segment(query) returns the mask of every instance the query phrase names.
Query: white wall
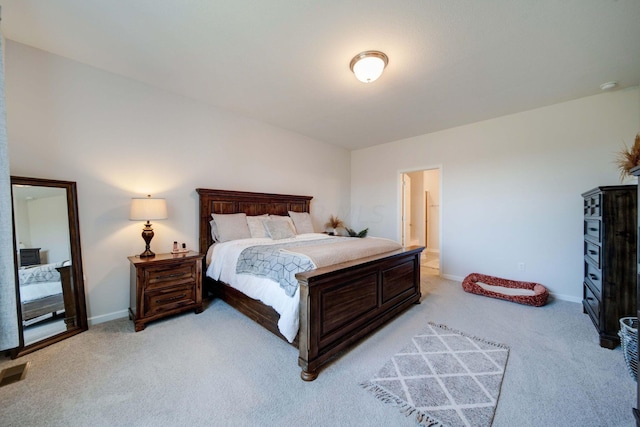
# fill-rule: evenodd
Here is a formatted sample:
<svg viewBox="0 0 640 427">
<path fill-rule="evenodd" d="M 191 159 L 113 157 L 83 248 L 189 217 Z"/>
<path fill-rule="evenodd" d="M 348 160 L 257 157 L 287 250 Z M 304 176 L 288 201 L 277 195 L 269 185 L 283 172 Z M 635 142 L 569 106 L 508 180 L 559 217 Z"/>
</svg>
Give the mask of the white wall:
<svg viewBox="0 0 640 427">
<path fill-rule="evenodd" d="M 410 222 L 410 232 L 409 245 L 425 245 L 425 230 L 424 185 L 423 171 L 417 171 L 415 172 L 410 172 L 407 174 L 411 180 L 411 213 L 409 218 Z"/>
<path fill-rule="evenodd" d="M 399 239 L 399 171 L 429 169 L 431 165 L 441 165 L 441 272 L 445 277 L 460 280 L 470 273 L 475 272 L 545 284 L 556 297 L 576 301 L 582 298 L 583 241 L 581 193 L 597 186 L 620 184 L 618 169 L 613 162 L 619 150 L 633 144 L 636 133 L 640 132 L 640 90 L 634 88 L 594 96 L 352 152 L 351 175 L 352 221 L 357 228 L 370 227 L 370 234 Z M 518 262 L 525 262 L 525 272 L 517 271 Z"/>
<path fill-rule="evenodd" d="M 29 247 L 40 248 L 41 263 L 59 263 L 71 260 L 70 243 L 70 237 L 66 190 L 64 189 L 51 189 L 63 193 L 59 196 L 47 197 L 32 200 L 27 202 L 28 218 L 28 224 L 31 239 Z M 20 220 L 16 218 L 16 223 Z"/>
<path fill-rule="evenodd" d="M 78 189 L 80 229 L 89 317 L 97 322 L 125 315 L 128 307 L 129 267 L 127 257 L 144 251 L 144 242 L 140 236 L 142 223 L 128 221 L 130 199 L 148 194 L 167 199 L 170 219 L 154 223 L 155 236 L 151 245 L 154 252 L 169 252 L 173 241 L 186 242 L 189 248 L 197 248 L 198 187 L 250 191 L 311 195 L 314 225 L 320 229 L 330 214 L 348 215 L 350 196 L 350 153 L 346 150 L 230 113 L 8 40 L 6 52 L 6 93 L 11 173 L 15 175 L 76 181 Z"/>
<path fill-rule="evenodd" d="M 428 194 L 428 199 L 426 202 L 427 218 L 428 224 L 426 248 L 425 250 L 429 252 L 439 252 L 440 224 L 440 173 L 439 169 L 424 170 L 424 189 Z"/>
</svg>

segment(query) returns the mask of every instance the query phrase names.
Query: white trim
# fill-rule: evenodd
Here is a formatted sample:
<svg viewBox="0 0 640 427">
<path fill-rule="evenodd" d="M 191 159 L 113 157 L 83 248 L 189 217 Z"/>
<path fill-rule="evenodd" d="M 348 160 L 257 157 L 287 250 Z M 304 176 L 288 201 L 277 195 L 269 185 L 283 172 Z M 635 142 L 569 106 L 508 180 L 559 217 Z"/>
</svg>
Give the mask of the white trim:
<svg viewBox="0 0 640 427">
<path fill-rule="evenodd" d="M 124 318 L 129 316 L 128 310 L 122 310 L 110 313 L 89 318 L 88 321 L 89 326 L 95 325 L 109 321 Z"/>
</svg>

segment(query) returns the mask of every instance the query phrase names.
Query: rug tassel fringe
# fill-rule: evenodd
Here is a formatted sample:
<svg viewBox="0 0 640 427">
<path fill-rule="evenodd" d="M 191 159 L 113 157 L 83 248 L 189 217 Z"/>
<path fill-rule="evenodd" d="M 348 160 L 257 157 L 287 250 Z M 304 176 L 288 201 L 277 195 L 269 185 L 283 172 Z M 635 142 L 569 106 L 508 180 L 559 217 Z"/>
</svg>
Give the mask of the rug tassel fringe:
<svg viewBox="0 0 640 427">
<path fill-rule="evenodd" d="M 384 403 L 390 404 L 398 408 L 401 413 L 408 417 L 414 414 L 418 423 L 418 425 L 426 427 L 446 427 L 439 421 L 432 418 L 427 414 L 415 408 L 393 394 L 378 385 L 368 382 L 360 384 L 364 389 L 373 393 L 375 397 L 382 401 Z"/>
<path fill-rule="evenodd" d="M 504 344 L 498 343 L 491 341 L 475 336 L 465 333 L 442 324 L 437 324 L 433 322 L 428 322 L 429 325 L 437 327 L 443 329 L 459 335 L 467 337 L 472 339 L 478 341 L 503 349 L 510 350 L 510 348 Z"/>
</svg>

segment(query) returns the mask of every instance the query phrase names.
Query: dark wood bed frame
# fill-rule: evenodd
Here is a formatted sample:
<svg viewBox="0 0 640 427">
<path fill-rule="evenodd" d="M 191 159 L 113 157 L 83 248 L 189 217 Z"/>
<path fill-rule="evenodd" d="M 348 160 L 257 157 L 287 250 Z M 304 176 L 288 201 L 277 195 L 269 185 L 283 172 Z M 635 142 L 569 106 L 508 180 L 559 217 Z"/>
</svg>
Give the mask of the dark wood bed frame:
<svg viewBox="0 0 640 427">
<path fill-rule="evenodd" d="M 299 348 L 299 365 L 302 369 L 301 378 L 308 382 L 316 378 L 321 367 L 341 352 L 420 300 L 420 255 L 424 248 L 416 246 L 317 269 L 296 275 L 300 285 L 300 328 L 294 344 Z M 249 215 L 273 214 L 278 215 L 288 215 L 288 211 L 309 212 L 311 197 L 208 189 L 197 188 L 200 200 L 199 227 L 199 248 L 201 253 L 205 253 L 213 242 L 210 230 L 211 213 L 229 214 L 243 212 Z M 283 339 L 277 327 L 279 316 L 274 309 L 243 294 L 225 283 L 204 276 L 204 292 L 210 292 Z"/>
<path fill-rule="evenodd" d="M 55 316 L 58 311 L 64 311 L 65 323 L 68 329 L 75 326 L 75 320 L 76 312 L 73 297 L 73 286 L 71 276 L 71 266 L 65 266 L 56 268 L 60 274 L 62 291 L 61 293 L 27 302 L 21 303 L 23 321 L 27 321 L 46 314 L 51 314 Z"/>
</svg>

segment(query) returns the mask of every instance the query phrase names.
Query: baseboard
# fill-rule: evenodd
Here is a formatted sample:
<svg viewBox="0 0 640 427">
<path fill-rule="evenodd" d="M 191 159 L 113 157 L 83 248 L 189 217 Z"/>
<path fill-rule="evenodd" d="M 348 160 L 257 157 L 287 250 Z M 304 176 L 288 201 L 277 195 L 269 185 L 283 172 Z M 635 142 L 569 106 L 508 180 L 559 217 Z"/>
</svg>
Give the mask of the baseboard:
<svg viewBox="0 0 640 427">
<path fill-rule="evenodd" d="M 578 297 L 561 294 L 558 294 L 550 292 L 550 297 L 551 295 L 554 299 L 561 300 L 569 302 L 580 303 L 582 302 L 582 298 Z"/>
<path fill-rule="evenodd" d="M 464 280 L 464 277 L 461 277 L 453 275 L 445 274 L 441 274 L 440 278 L 441 277 L 445 279 L 454 281 L 461 282 Z"/>
<path fill-rule="evenodd" d="M 88 321 L 89 326 L 95 325 L 106 322 L 112 320 L 128 317 L 128 310 L 123 310 L 115 312 L 109 313 L 104 315 L 96 316 L 89 318 Z"/>
<path fill-rule="evenodd" d="M 425 252 L 431 253 L 435 253 L 439 254 L 440 252 L 438 248 L 428 248 L 428 246 L 425 250 Z"/>
</svg>

